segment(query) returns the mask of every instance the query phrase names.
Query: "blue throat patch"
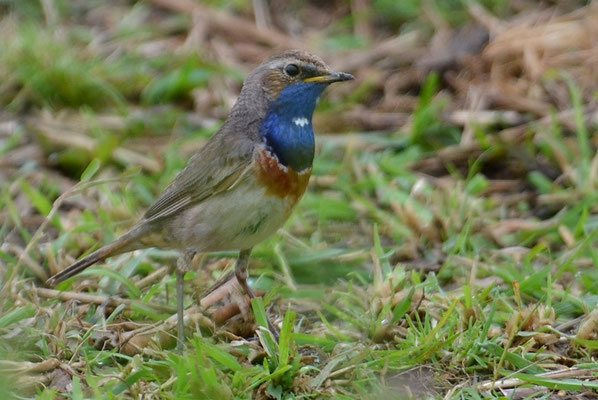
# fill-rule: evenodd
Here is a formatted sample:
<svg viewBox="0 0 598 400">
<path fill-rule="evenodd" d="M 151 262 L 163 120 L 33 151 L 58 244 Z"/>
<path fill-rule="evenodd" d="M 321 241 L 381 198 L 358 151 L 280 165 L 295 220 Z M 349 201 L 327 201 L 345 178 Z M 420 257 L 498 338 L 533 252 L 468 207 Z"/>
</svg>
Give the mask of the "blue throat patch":
<svg viewBox="0 0 598 400">
<path fill-rule="evenodd" d="M 277 100 L 272 103 L 261 128 L 261 132 L 267 144 L 282 164 L 298 172 L 312 166 L 314 155 L 314 135 L 312 123 L 312 116 L 319 97 L 328 85 L 319 83 L 307 83 L 301 82 L 289 86 L 282 91 Z"/>
</svg>

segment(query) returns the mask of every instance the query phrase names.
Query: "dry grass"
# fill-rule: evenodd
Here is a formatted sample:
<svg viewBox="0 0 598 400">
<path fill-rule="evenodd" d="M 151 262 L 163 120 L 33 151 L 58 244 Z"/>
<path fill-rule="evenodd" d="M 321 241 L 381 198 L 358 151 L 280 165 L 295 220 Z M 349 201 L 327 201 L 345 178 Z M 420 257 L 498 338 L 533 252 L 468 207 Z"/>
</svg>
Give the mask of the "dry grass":
<svg viewBox="0 0 598 400">
<path fill-rule="evenodd" d="M 46 0 L 38 7 L 14 3 L 0 21 L 0 31 L 7 45 L 0 59 L 0 304 L 0 394 L 57 399 L 62 392 L 73 398 L 427 398 L 464 399 L 499 398 L 593 399 L 597 397 L 598 302 L 596 233 L 598 159 L 596 155 L 598 6 L 567 2 L 556 5 L 521 0 L 485 8 L 476 3 L 448 11 L 442 2 L 402 2 L 417 11 L 399 10 L 382 1 L 333 2 L 328 4 L 255 1 L 257 26 L 247 3 L 220 8 L 185 0 L 155 0 L 143 3 L 67 4 Z M 283 231 L 257 249 L 252 264 L 253 286 L 265 297 L 252 304 L 257 320 L 231 282 L 222 289 L 225 297 L 204 308 L 197 306 L 201 292 L 229 271 L 232 253 L 196 258 L 197 271 L 189 275 L 186 321 L 190 348 L 182 355 L 174 353 L 174 282 L 169 270 L 177 254 L 152 249 L 113 259 L 55 290 L 44 287 L 43 280 L 85 253 L 116 237 L 135 221 L 199 146 L 214 132 L 236 98 L 244 74 L 265 57 L 287 47 L 303 47 L 322 55 L 334 68 L 355 74 L 357 81 L 331 90 L 317 110 L 318 154 L 310 190 Z M 284 329 L 280 344 L 274 343 L 264 328 L 266 311 Z"/>
</svg>

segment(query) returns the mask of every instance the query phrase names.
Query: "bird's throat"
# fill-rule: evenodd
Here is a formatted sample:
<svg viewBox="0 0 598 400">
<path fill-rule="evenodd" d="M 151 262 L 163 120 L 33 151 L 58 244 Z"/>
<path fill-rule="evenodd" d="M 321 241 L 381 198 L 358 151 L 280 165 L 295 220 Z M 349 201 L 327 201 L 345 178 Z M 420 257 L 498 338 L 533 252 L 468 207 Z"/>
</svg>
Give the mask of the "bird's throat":
<svg viewBox="0 0 598 400">
<path fill-rule="evenodd" d="M 299 172 L 311 167 L 314 156 L 314 135 L 311 123 L 311 117 L 299 116 L 300 117 L 289 118 L 272 113 L 268 115 L 263 125 L 263 134 L 267 145 L 278 159 L 280 163 L 287 167 L 291 167 L 295 171 Z"/>
<path fill-rule="evenodd" d="M 261 128 L 262 135 L 267 145 L 283 165 L 299 172 L 311 167 L 313 162 L 315 141 L 312 123 L 312 116 L 319 97 L 325 88 L 325 85 L 300 83 L 287 87 L 271 105 Z"/>
</svg>

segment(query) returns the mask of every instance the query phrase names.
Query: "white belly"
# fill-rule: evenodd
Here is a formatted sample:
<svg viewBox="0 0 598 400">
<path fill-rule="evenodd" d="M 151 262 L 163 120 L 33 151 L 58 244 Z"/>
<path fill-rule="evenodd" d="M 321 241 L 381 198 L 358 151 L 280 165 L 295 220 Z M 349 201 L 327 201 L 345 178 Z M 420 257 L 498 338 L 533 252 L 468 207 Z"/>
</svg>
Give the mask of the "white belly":
<svg viewBox="0 0 598 400">
<path fill-rule="evenodd" d="M 206 252 L 247 249 L 254 246 L 276 232 L 284 223 L 292 210 L 291 200 L 285 200 L 275 196 L 266 194 L 266 190 L 253 179 L 249 179 L 232 190 L 221 193 L 182 213 L 173 220 L 169 227 L 171 246 L 175 248 L 193 248 L 200 252 Z"/>
</svg>

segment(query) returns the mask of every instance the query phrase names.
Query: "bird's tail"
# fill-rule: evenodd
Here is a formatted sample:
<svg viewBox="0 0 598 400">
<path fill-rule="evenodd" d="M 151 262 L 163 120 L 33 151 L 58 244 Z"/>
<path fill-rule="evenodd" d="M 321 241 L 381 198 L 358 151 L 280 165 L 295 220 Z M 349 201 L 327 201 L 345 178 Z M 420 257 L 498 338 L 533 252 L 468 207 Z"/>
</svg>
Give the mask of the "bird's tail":
<svg viewBox="0 0 598 400">
<path fill-rule="evenodd" d="M 144 247 L 138 240 L 144 233 L 143 226 L 137 226 L 119 238 L 78 261 L 48 279 L 46 283 L 52 287 L 81 272 L 90 266 L 107 258 L 113 256 Z"/>
</svg>

